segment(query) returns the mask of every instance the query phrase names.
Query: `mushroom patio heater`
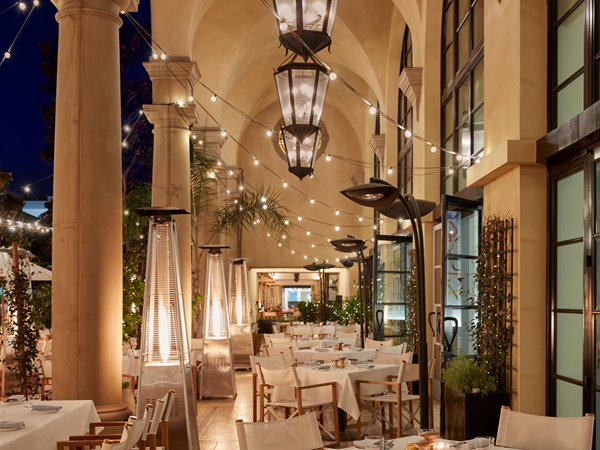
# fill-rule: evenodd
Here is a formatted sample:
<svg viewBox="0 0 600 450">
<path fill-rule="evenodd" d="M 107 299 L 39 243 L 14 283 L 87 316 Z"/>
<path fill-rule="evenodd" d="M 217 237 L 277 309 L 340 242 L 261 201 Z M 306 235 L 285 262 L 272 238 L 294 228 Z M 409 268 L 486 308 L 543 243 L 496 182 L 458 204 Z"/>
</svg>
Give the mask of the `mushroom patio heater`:
<svg viewBox="0 0 600 450">
<path fill-rule="evenodd" d="M 200 393 L 202 397 L 228 397 L 235 398 L 236 393 L 235 377 L 231 342 L 229 313 L 227 305 L 227 294 L 221 249 L 231 247 L 219 245 L 208 245 L 200 248 L 208 250 L 206 289 L 202 307 L 203 321 L 202 325 L 203 335 L 203 340 Z"/>
<path fill-rule="evenodd" d="M 294 55 L 289 62 L 285 62 L 276 70 L 274 75 L 283 117 L 282 140 L 287 159 L 289 171 L 301 179 L 308 175 L 312 175 L 318 149 L 320 145 L 321 131 L 319 126 L 329 81 L 327 70 L 316 62 L 307 63 L 295 62 L 296 55 Z"/>
<path fill-rule="evenodd" d="M 375 208 L 384 215 L 398 219 L 408 219 L 411 224 L 415 246 L 417 281 L 416 279 L 418 312 L 419 352 L 419 377 L 422 386 L 427 386 L 428 371 L 426 315 L 425 278 L 423 232 L 421 217 L 430 213 L 435 208 L 435 203 L 423 200 L 418 200 L 411 194 L 399 195 L 398 189 L 384 180 L 377 178 L 370 178 L 370 183 L 351 187 L 341 191 L 341 194 L 359 205 Z M 420 389 L 421 417 L 420 426 L 427 428 L 429 424 L 429 410 L 427 389 Z M 374 269 L 374 275 L 378 272 Z"/>
<path fill-rule="evenodd" d="M 231 332 L 231 341 L 234 365 L 236 367 L 251 368 L 250 357 L 253 353 L 251 310 L 248 295 L 248 286 L 246 258 L 236 258 L 229 260 L 229 316 Z"/>
<path fill-rule="evenodd" d="M 331 33 L 334 22 L 338 0 L 274 0 L 275 9 L 278 15 L 277 19 L 280 36 L 280 41 L 283 46 L 306 59 L 311 51 L 315 53 L 331 45 Z M 306 49 L 298 38 L 302 40 L 311 50 Z"/>
<path fill-rule="evenodd" d="M 150 216 L 148 238 L 145 294 L 144 299 L 137 417 L 143 417 L 146 403 L 154 404 L 171 389 L 176 391 L 169 423 L 169 448 L 199 450 L 198 431 L 196 419 L 196 403 L 192 380 L 192 373 L 184 309 L 180 263 L 175 222 L 171 216 L 179 214 L 190 214 L 185 210 L 173 207 L 148 207 L 135 210 L 140 216 Z"/>
</svg>

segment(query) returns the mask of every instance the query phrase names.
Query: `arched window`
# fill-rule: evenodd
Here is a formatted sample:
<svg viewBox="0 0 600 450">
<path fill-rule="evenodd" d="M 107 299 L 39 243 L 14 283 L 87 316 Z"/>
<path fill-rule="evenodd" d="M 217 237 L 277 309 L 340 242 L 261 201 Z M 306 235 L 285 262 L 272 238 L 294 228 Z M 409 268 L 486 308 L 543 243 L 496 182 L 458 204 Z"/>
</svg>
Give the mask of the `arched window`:
<svg viewBox="0 0 600 450">
<path fill-rule="evenodd" d="M 406 138 L 404 131 L 398 128 L 398 188 L 403 193 L 412 193 L 413 187 L 413 171 L 412 167 L 413 163 L 413 141 L 412 137 Z M 398 108 L 398 122 L 407 129 L 412 132 L 413 128 L 413 110 L 412 105 L 402 91 L 399 89 Z M 406 25 L 403 39 L 400 70 L 400 75 L 405 68 L 412 68 L 412 40 L 410 30 Z"/>
<path fill-rule="evenodd" d="M 450 152 L 440 152 L 441 164 L 441 192 L 452 195 L 466 187 L 466 171 L 473 162 L 475 157 L 483 157 L 484 115 L 484 66 L 483 61 L 484 39 L 484 0 L 445 0 L 443 13 L 441 78 L 442 82 L 442 114 L 441 127 L 442 147 Z"/>
</svg>

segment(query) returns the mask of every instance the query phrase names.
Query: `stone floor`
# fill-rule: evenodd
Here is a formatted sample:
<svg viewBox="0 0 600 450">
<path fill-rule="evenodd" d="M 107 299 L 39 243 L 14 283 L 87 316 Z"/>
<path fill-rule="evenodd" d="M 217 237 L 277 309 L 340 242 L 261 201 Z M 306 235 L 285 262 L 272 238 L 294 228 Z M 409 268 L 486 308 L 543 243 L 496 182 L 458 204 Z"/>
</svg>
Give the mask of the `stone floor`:
<svg viewBox="0 0 600 450">
<path fill-rule="evenodd" d="M 239 419 L 246 421 L 252 421 L 252 376 L 250 371 L 238 370 L 236 374 L 237 396 L 235 400 L 229 399 L 205 399 L 197 402 L 198 410 L 198 426 L 201 450 L 239 450 L 234 422 Z M 439 425 L 439 405 L 434 401 L 434 423 Z M 381 434 L 381 425 L 375 424 L 367 430 L 377 434 Z M 340 448 L 353 447 L 352 441 L 342 441 Z M 334 448 L 332 441 L 326 441 L 324 436 L 324 446 Z M 363 423 L 368 423 L 368 413 L 364 411 Z M 353 420 L 348 427 L 351 435 L 356 428 L 352 426 Z M 415 430 L 410 430 L 415 434 Z"/>
</svg>

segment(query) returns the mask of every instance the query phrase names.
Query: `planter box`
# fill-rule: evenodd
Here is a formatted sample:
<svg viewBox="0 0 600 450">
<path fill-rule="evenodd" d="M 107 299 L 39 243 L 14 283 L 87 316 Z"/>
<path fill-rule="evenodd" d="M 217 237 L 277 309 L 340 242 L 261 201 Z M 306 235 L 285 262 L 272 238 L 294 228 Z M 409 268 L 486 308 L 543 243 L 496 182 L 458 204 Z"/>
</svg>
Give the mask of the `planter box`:
<svg viewBox="0 0 600 450">
<path fill-rule="evenodd" d="M 478 436 L 496 436 L 502 406 L 510 404 L 509 395 L 505 392 L 490 393 L 484 397 L 479 394 L 467 394 L 451 389 L 446 386 L 444 390 L 444 407 L 445 417 L 442 435 L 445 439 L 460 440 L 472 439 Z"/>
</svg>

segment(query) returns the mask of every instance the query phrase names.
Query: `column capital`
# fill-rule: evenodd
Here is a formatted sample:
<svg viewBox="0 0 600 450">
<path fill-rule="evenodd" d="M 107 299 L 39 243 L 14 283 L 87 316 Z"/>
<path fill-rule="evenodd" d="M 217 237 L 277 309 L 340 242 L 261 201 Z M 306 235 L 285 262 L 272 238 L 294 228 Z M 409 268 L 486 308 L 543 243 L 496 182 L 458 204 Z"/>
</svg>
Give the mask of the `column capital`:
<svg viewBox="0 0 600 450">
<path fill-rule="evenodd" d="M 85 13 L 92 14 L 105 11 L 105 12 L 116 13 L 119 25 L 122 25 L 122 20 L 118 17 L 118 13 L 122 11 L 133 12 L 138 12 L 139 0 L 104 0 L 104 2 L 93 2 L 89 0 L 51 0 L 52 2 L 59 12 L 55 15 L 58 22 L 63 17 L 69 15 Z M 114 17 L 109 17 L 114 20 Z"/>
<path fill-rule="evenodd" d="M 187 103 L 188 97 L 192 96 L 194 87 L 200 78 L 200 73 L 196 64 L 188 58 L 170 56 L 171 61 L 153 60 L 142 63 L 147 71 L 152 82 L 152 97 L 154 103 L 159 104 L 175 103 L 179 101 L 183 101 Z"/>
<path fill-rule="evenodd" d="M 143 105 L 144 112 L 149 122 L 154 125 L 154 129 L 165 128 L 170 128 L 190 130 L 190 126 L 197 122 L 197 118 L 195 108 L 192 106 L 185 106 L 181 107 L 176 105 L 152 105 Z"/>
<path fill-rule="evenodd" d="M 411 68 L 404 68 L 397 81 L 398 88 L 402 91 L 412 105 L 415 112 L 417 121 L 418 121 L 418 115 L 422 81 L 422 67 L 413 67 Z"/>
<path fill-rule="evenodd" d="M 371 137 L 369 144 L 373 151 L 378 157 L 381 165 L 384 165 L 385 157 L 385 134 L 376 134 Z"/>
</svg>

